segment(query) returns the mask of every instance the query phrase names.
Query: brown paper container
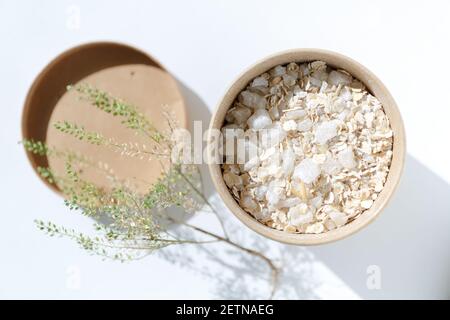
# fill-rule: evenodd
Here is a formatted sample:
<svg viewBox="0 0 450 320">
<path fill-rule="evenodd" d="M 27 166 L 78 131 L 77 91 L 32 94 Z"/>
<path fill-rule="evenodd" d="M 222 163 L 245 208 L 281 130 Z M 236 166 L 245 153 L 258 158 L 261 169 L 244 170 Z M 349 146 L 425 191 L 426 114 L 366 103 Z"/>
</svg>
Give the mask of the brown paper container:
<svg viewBox="0 0 450 320">
<path fill-rule="evenodd" d="M 161 166 L 159 160 L 144 160 L 123 156 L 113 150 L 91 145 L 56 131 L 52 124 L 56 121 L 70 121 L 84 126 L 86 130 L 98 132 L 119 142 L 131 142 L 150 147 L 149 139 L 135 134 L 134 130 L 124 128 L 119 119 L 105 113 L 79 100 L 76 92 L 67 92 L 66 85 L 82 82 L 90 84 L 138 107 L 159 130 L 166 130 L 167 124 L 162 113 L 163 107 L 172 112 L 181 127 L 187 127 L 187 117 L 185 103 L 174 79 L 160 64 L 147 54 L 135 48 L 122 44 L 107 42 L 97 42 L 83 45 L 70 49 L 57 57 L 40 73 L 30 88 L 25 103 L 22 118 L 22 128 L 23 138 L 43 141 L 58 148 L 78 152 L 96 162 L 106 163 L 114 170 L 114 174 L 120 178 L 132 180 L 140 192 L 145 192 L 149 185 L 157 179 L 161 171 Z M 29 159 L 35 171 L 38 166 L 49 167 L 57 174 L 64 172 L 64 161 L 54 158 L 49 158 L 27 153 Z M 104 176 L 91 168 L 83 172 L 83 177 L 101 186 L 107 187 L 109 183 Z M 42 179 L 52 189 L 59 192 L 56 186 Z"/>
<path fill-rule="evenodd" d="M 330 51 L 318 49 L 295 49 L 270 56 L 258 62 L 243 72 L 230 86 L 214 112 L 210 124 L 210 129 L 221 129 L 226 113 L 239 93 L 243 90 L 252 79 L 278 65 L 293 62 L 307 62 L 317 60 L 325 61 L 330 66 L 348 71 L 355 77 L 364 83 L 369 90 L 380 100 L 389 119 L 394 133 L 393 156 L 392 162 L 385 186 L 371 208 L 355 220 L 345 226 L 320 234 L 293 234 L 273 229 L 260 223 L 243 210 L 231 195 L 223 179 L 220 165 L 216 164 L 209 165 L 212 180 L 218 193 L 231 212 L 248 227 L 259 234 L 280 242 L 299 245 L 316 245 L 336 241 L 355 233 L 369 224 L 381 213 L 396 190 L 402 173 L 406 151 L 405 135 L 403 123 L 399 110 L 392 96 L 382 82 L 369 70 L 357 62 L 343 55 Z"/>
</svg>

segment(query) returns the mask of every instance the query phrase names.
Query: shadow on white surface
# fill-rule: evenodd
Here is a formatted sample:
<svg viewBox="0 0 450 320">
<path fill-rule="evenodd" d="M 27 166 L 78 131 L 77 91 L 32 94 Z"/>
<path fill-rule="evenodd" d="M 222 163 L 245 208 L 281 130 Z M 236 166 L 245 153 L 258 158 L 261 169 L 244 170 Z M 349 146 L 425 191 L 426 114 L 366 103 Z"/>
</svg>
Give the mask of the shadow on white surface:
<svg viewBox="0 0 450 320">
<path fill-rule="evenodd" d="M 262 260 L 222 243 L 208 245 L 184 247 L 180 246 L 169 247 L 158 252 L 158 256 L 173 264 L 186 269 L 199 275 L 209 282 L 213 296 L 220 299 L 269 299 L 271 287 L 270 269 Z M 285 246 L 269 241 L 253 232 L 243 228 L 241 224 L 228 216 L 224 219 L 226 227 L 233 241 L 263 253 L 272 258 L 278 266 L 282 266 L 282 270 L 274 299 L 312 299 L 317 298 L 316 289 L 321 286 L 320 279 L 315 273 L 315 260 L 313 254 L 302 248 Z M 222 208 L 223 205 L 219 199 L 213 197 L 212 201 L 217 208 Z M 189 234 L 186 229 L 178 232 L 183 233 L 186 238 L 196 238 L 193 233 Z"/>
<path fill-rule="evenodd" d="M 363 298 L 372 299 L 450 299 L 450 185 L 411 156 L 407 155 L 404 174 L 398 190 L 388 207 L 374 222 L 365 229 L 350 237 L 332 244 L 311 248 L 311 252 L 329 267 L 347 284 Z M 367 268 L 372 265 L 378 266 L 381 274 L 381 288 L 377 290 L 369 290 L 366 284 L 368 277 Z"/>
<path fill-rule="evenodd" d="M 211 112 L 205 102 L 192 90 L 189 87 L 179 80 L 177 80 L 177 83 L 183 96 L 185 100 L 189 118 L 188 120 L 189 124 L 189 131 L 193 133 L 193 125 L 194 121 L 201 121 L 202 127 L 202 133 L 207 131 L 211 117 Z M 214 187 L 212 183 L 211 179 L 209 179 L 209 173 L 208 166 L 203 163 L 199 165 L 200 171 L 203 178 L 203 190 L 207 198 L 213 195 L 214 191 Z"/>
<path fill-rule="evenodd" d="M 270 295 L 270 270 L 265 262 L 231 247 L 225 244 L 213 244 L 211 245 L 186 247 L 176 246 L 162 250 L 157 254 L 164 260 L 198 274 L 210 282 L 212 292 L 217 298 L 228 299 L 267 299 Z M 214 188 L 208 172 L 207 165 L 203 164 L 200 167 L 205 195 L 213 202 L 215 206 L 223 215 L 228 232 L 234 241 L 273 257 L 278 264 L 283 265 L 284 272 L 280 277 L 280 283 L 275 297 L 284 298 L 315 298 L 314 288 L 318 285 L 313 275 L 313 256 L 304 249 L 292 247 L 285 247 L 276 243 L 270 242 L 245 228 L 234 219 L 230 218 L 230 214 L 221 201 L 214 194 Z M 178 81 L 180 89 L 185 99 L 189 116 L 190 131 L 193 132 L 193 121 L 202 121 L 203 131 L 207 129 L 211 116 L 211 112 L 199 96 L 183 83 Z M 196 238 L 194 234 L 184 229 L 178 231 L 188 238 Z"/>
<path fill-rule="evenodd" d="M 313 265 L 321 261 L 362 298 L 373 299 L 411 299 L 450 298 L 450 252 L 447 247 L 450 242 L 450 186 L 439 177 L 411 156 L 406 159 L 404 174 L 398 190 L 388 207 L 375 222 L 360 232 L 346 239 L 325 246 L 306 248 L 284 245 L 272 242 L 242 227 L 229 213 L 220 200 L 216 199 L 206 166 L 201 166 L 204 189 L 207 196 L 214 199 L 217 206 L 227 219 L 227 224 L 233 239 L 250 247 L 263 251 L 283 264 L 283 272 L 277 298 L 316 298 L 315 289 L 321 285 L 313 275 Z M 238 299 L 255 298 L 268 298 L 267 283 L 269 271 L 264 264 L 235 250 L 229 250 L 228 246 L 197 247 L 189 256 L 182 249 L 167 251 L 162 257 L 172 262 L 199 272 L 212 281 L 217 297 Z M 211 113 L 205 103 L 183 83 L 178 83 L 186 100 L 190 121 L 201 120 L 205 130 L 209 122 Z M 372 265 L 380 269 L 381 289 L 369 289 L 366 283 L 369 277 L 368 270 Z"/>
</svg>

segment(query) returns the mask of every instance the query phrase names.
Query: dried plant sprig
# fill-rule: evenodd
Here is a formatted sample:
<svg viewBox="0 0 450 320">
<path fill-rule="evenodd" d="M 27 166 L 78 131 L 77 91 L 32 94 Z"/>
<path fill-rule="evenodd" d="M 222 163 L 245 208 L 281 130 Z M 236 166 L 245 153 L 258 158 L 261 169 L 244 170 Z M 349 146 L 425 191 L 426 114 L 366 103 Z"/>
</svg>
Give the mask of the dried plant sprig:
<svg viewBox="0 0 450 320">
<path fill-rule="evenodd" d="M 71 123 L 67 121 L 63 121 L 61 122 L 57 122 L 53 125 L 57 130 L 70 135 L 80 140 L 85 140 L 91 144 L 100 145 L 105 144 L 106 140 L 100 133 L 86 131 L 84 127 L 81 127 L 76 124 Z"/>
<path fill-rule="evenodd" d="M 44 143 L 40 141 L 36 141 L 32 139 L 28 140 L 26 139 L 21 141 L 21 142 L 26 150 L 31 153 L 42 156 L 48 155 L 49 151 L 48 146 Z"/>
<path fill-rule="evenodd" d="M 57 225 L 51 222 L 45 222 L 41 220 L 35 220 L 35 223 L 40 230 L 45 232 L 47 235 L 52 236 L 66 237 L 75 241 L 84 249 L 90 253 L 96 255 L 111 259 L 123 261 L 138 258 L 155 250 L 163 248 L 174 244 L 195 243 L 197 242 L 191 241 L 161 238 L 156 237 L 152 238 L 132 238 L 127 235 L 123 235 L 118 233 L 113 230 L 99 224 L 95 226 L 96 236 L 89 236 L 83 233 Z"/>
<path fill-rule="evenodd" d="M 138 131 L 148 137 L 155 142 L 159 143 L 164 140 L 164 136 L 150 123 L 143 113 L 139 112 L 137 108 L 117 98 L 110 96 L 107 92 L 94 88 L 87 84 L 81 84 L 67 87 L 69 90 L 74 89 L 80 94 L 82 99 L 87 100 L 90 104 L 107 113 L 123 118 L 122 123 L 127 127 Z"/>
<path fill-rule="evenodd" d="M 64 177 L 57 177 L 47 169 L 41 170 L 43 176 L 58 183 L 67 197 L 66 206 L 103 222 L 95 225 L 96 236 L 89 236 L 54 224 L 36 221 L 39 228 L 52 236 L 70 237 L 90 253 L 121 261 L 140 258 L 155 250 L 174 244 L 198 244 L 214 242 L 222 242 L 234 248 L 264 261 L 271 271 L 271 298 L 275 292 L 279 270 L 273 261 L 263 253 L 246 247 L 231 239 L 219 214 L 202 191 L 198 167 L 194 165 L 183 165 L 171 158 L 160 179 L 150 187 L 146 195 L 140 195 L 120 182 L 108 190 L 100 188 L 82 178 L 77 167 L 77 159 L 57 152 L 41 143 L 35 142 L 26 145 L 27 150 L 36 154 L 56 156 L 66 156 L 66 171 Z M 148 136 L 158 150 L 164 150 L 171 154 L 171 139 L 154 128 L 147 119 L 132 106 L 104 92 L 86 85 L 74 87 L 83 98 L 99 109 L 116 116 L 122 117 L 124 125 Z M 176 205 L 188 212 L 192 212 L 205 205 L 214 213 L 221 225 L 223 234 L 218 234 L 168 215 L 165 209 Z M 98 145 L 107 145 L 119 149 L 124 147 L 119 144 L 115 145 L 115 141 L 93 132 L 89 132 L 79 125 L 63 122 L 58 125 L 60 131 L 70 134 L 84 141 Z M 208 240 L 187 239 L 171 233 L 167 228 L 171 223 L 181 225 L 196 233 L 206 236 Z M 176 129 L 175 124 L 166 114 L 171 132 Z M 134 156 L 129 152 L 120 152 L 126 156 Z"/>
<path fill-rule="evenodd" d="M 136 143 L 127 142 L 129 143 L 118 142 L 113 138 L 108 138 L 96 132 L 87 131 L 84 127 L 78 125 L 67 121 L 63 121 L 54 123 L 54 127 L 61 132 L 72 136 L 78 139 L 94 145 L 109 147 L 122 155 L 133 157 L 137 157 L 141 159 L 152 159 L 155 157 L 167 157 L 170 155 L 168 151 L 158 150 L 162 148 L 153 147 L 149 149 L 144 145 L 140 145 Z"/>
</svg>

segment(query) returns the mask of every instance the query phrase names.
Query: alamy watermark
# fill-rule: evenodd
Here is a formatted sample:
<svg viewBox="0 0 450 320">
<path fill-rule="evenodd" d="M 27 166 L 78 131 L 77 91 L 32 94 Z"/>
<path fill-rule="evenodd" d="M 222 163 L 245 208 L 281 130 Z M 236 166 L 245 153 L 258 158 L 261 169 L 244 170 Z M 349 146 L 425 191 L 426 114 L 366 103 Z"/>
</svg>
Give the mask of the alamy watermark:
<svg viewBox="0 0 450 320">
<path fill-rule="evenodd" d="M 81 11 L 79 6 L 77 5 L 71 5 L 67 7 L 66 12 L 67 16 L 66 23 L 66 28 L 73 31 L 74 30 L 79 30 L 81 26 Z"/>
<path fill-rule="evenodd" d="M 369 265 L 366 270 L 367 275 L 366 284 L 367 289 L 372 290 L 381 290 L 382 286 L 381 279 L 382 281 L 381 268 L 377 265 Z"/>
<path fill-rule="evenodd" d="M 66 288 L 70 290 L 79 290 L 81 287 L 81 271 L 79 267 L 74 265 L 72 265 L 66 268 Z"/>
</svg>

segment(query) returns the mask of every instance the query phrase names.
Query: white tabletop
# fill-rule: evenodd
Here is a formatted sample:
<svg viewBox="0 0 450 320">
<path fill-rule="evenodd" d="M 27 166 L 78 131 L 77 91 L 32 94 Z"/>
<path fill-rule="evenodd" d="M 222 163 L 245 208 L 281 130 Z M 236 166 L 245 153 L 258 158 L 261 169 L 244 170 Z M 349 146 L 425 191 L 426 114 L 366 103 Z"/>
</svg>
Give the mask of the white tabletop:
<svg viewBox="0 0 450 320">
<path fill-rule="evenodd" d="M 139 261 L 122 264 L 90 256 L 69 241 L 50 239 L 35 229 L 32 219 L 39 218 L 86 230 L 92 221 L 67 211 L 60 198 L 45 187 L 34 174 L 20 145 L 20 116 L 25 94 L 37 73 L 56 55 L 74 45 L 95 40 L 110 40 L 128 43 L 141 48 L 160 60 L 178 79 L 188 100 L 196 107 L 190 111 L 197 118 L 206 120 L 228 85 L 243 69 L 266 55 L 285 49 L 300 47 L 315 47 L 334 50 L 354 58 L 372 70 L 387 86 L 397 101 L 405 122 L 408 146 L 408 154 L 403 180 L 398 192 L 388 208 L 377 221 L 356 235 L 334 244 L 311 248 L 286 246 L 261 238 L 242 226 L 223 208 L 223 214 L 243 241 L 250 246 L 265 247 L 272 254 L 286 261 L 286 272 L 277 298 L 450 298 L 450 253 L 447 247 L 450 242 L 450 173 L 448 144 L 450 111 L 448 92 L 450 70 L 449 57 L 450 2 L 444 1 L 153 1 L 11 1 L 1 0 L 0 5 L 0 88 L 2 121 L 1 126 L 1 176 L 2 222 L 0 226 L 0 298 L 264 298 L 264 284 L 254 279 L 256 265 L 222 246 L 213 247 L 177 249 Z M 194 222 L 213 228 L 217 228 L 207 216 L 199 216 Z M 374 276 L 382 287 L 373 286 Z M 210 192 L 217 205 L 222 205 Z"/>
</svg>

